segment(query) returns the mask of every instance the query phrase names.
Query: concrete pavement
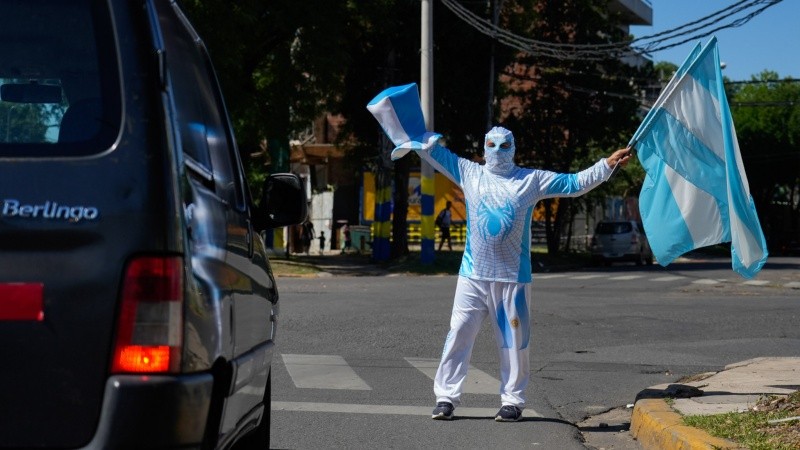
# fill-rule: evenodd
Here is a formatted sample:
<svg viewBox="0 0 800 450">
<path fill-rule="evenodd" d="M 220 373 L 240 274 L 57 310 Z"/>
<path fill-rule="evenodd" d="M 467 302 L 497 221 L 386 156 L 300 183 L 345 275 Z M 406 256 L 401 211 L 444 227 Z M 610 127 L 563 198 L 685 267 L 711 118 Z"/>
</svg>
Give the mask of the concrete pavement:
<svg viewBox="0 0 800 450">
<path fill-rule="evenodd" d="M 677 449 L 738 449 L 742 447 L 731 441 L 714 437 L 701 430 L 683 425 L 680 415 L 707 415 L 749 410 L 764 395 L 786 395 L 800 389 L 800 357 L 762 357 L 726 366 L 721 372 L 701 374 L 681 384 L 666 384 L 654 386 L 641 392 L 637 397 L 631 420 L 630 432 L 643 448 L 664 450 Z M 663 398 L 673 398 L 674 402 L 669 406 Z"/>
</svg>

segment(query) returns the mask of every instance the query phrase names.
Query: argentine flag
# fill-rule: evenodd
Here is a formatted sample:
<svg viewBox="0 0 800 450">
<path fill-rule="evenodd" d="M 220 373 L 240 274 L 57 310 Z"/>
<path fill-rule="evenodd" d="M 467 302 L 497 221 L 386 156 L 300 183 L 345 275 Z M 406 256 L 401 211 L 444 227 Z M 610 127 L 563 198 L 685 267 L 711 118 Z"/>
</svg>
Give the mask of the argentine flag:
<svg viewBox="0 0 800 450">
<path fill-rule="evenodd" d="M 684 253 L 697 248 L 727 242 L 731 242 L 732 268 L 741 275 L 750 279 L 759 272 L 768 257 L 765 240 L 750 192 L 723 84 L 716 38 L 712 38 L 702 50 L 698 44 L 667 85 L 631 140 L 646 174 L 639 200 L 640 214 L 654 255 L 660 264 L 665 266 Z"/>
</svg>

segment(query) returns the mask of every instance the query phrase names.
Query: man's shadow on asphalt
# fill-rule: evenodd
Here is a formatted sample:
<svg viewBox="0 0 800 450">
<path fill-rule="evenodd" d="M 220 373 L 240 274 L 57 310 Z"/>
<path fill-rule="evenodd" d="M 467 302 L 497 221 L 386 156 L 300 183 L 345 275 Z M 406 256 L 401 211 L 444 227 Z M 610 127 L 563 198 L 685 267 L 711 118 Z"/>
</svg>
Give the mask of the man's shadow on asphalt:
<svg viewBox="0 0 800 450">
<path fill-rule="evenodd" d="M 524 422 L 539 422 L 554 423 L 566 425 L 573 427 L 577 427 L 575 424 L 562 419 L 551 418 L 541 417 L 527 417 L 523 416 L 519 421 L 515 422 L 506 422 L 510 424 Z M 489 420 L 494 421 L 494 416 L 454 416 L 452 420 L 457 421 L 463 420 L 467 421 L 472 420 L 478 420 L 482 421 Z M 507 423 L 505 422 L 499 422 L 502 423 Z"/>
<path fill-rule="evenodd" d="M 579 426 L 563 419 L 540 417 L 524 417 L 518 421 L 513 423 L 527 422 L 534 423 L 549 423 L 560 424 L 576 428 L 579 432 L 606 433 L 618 433 L 630 430 L 630 423 L 626 422 L 612 425 L 606 424 L 595 426 Z M 494 416 L 456 416 L 452 419 L 455 421 L 490 420 L 494 420 Z"/>
</svg>

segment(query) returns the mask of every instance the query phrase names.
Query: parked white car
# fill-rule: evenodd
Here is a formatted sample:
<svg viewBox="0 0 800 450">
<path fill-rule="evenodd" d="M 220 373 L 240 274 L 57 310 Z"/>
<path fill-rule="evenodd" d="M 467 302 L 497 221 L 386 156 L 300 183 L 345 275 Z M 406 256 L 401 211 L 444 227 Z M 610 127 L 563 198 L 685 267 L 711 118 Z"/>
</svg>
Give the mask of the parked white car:
<svg viewBox="0 0 800 450">
<path fill-rule="evenodd" d="M 632 261 L 639 265 L 653 265 L 653 254 L 641 223 L 628 220 L 620 220 L 618 221 L 602 221 L 597 224 L 590 248 L 593 260 L 609 265 L 613 262 L 622 261 Z"/>
</svg>

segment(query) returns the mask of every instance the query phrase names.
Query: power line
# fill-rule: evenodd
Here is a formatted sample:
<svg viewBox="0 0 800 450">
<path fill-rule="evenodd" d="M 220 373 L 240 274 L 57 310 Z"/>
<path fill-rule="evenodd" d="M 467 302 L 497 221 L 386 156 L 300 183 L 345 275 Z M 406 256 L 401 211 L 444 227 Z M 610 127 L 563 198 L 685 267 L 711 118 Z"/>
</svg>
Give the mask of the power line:
<svg viewBox="0 0 800 450">
<path fill-rule="evenodd" d="M 618 58 L 629 55 L 647 54 L 673 47 L 694 40 L 705 37 L 723 29 L 742 26 L 769 8 L 784 0 L 742 0 L 706 16 L 672 29 L 634 39 L 600 44 L 571 44 L 548 42 L 524 37 L 498 26 L 474 13 L 455 0 L 442 0 L 443 4 L 458 17 L 478 31 L 505 45 L 530 55 L 565 60 L 597 60 Z M 733 17 L 749 10 L 747 14 L 738 18 Z"/>
<path fill-rule="evenodd" d="M 730 106 L 739 107 L 757 107 L 780 106 L 794 106 L 800 103 L 790 100 L 785 101 L 747 101 L 737 102 L 735 101 L 730 103 Z"/>
</svg>

